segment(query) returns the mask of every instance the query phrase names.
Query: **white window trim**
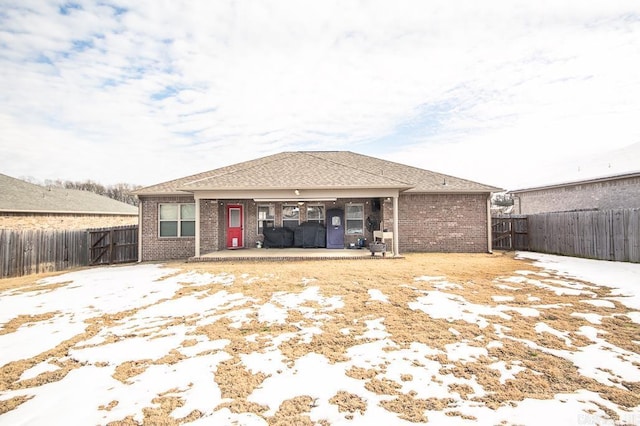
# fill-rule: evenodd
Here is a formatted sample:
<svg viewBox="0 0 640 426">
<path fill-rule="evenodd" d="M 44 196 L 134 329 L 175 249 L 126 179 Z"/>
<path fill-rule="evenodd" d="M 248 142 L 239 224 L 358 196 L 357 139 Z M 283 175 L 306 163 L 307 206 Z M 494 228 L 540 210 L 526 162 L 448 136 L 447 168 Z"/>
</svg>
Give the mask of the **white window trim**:
<svg viewBox="0 0 640 426">
<path fill-rule="evenodd" d="M 256 207 L 256 213 L 257 221 L 256 228 L 257 234 L 261 234 L 260 230 L 261 220 L 259 217 L 259 211 L 261 207 L 267 207 L 271 209 L 272 207 L 274 213 L 272 218 L 271 219 L 267 219 L 265 220 L 273 222 L 274 227 L 275 225 L 275 205 L 271 204 L 258 204 Z"/>
<path fill-rule="evenodd" d="M 284 208 L 287 207 L 291 207 L 298 208 L 298 212 L 297 225 L 300 225 L 301 214 L 300 213 L 300 206 L 297 204 L 283 204 L 281 208 L 282 212 L 281 224 L 283 228 L 285 225 L 285 221 L 289 222 L 293 222 L 290 218 L 289 220 L 285 219 L 284 214 Z"/>
<path fill-rule="evenodd" d="M 322 207 L 322 217 L 320 220 L 316 219 L 310 219 L 315 223 L 320 223 L 325 224 L 326 222 L 326 206 L 323 204 L 319 203 L 315 203 L 313 204 L 308 204 L 307 207 Z M 306 220 L 308 223 L 310 220 L 307 215 Z"/>
<path fill-rule="evenodd" d="M 195 235 L 185 236 L 181 236 L 181 231 L 182 227 L 180 226 L 183 221 L 181 217 L 181 206 L 186 205 L 192 205 L 196 208 L 196 203 L 159 203 L 158 206 L 158 238 L 164 239 L 187 238 L 195 238 Z M 162 206 L 167 205 L 177 206 L 177 211 L 178 215 L 176 220 L 162 220 L 160 217 L 160 211 Z M 161 228 L 161 222 L 177 222 L 177 235 L 173 236 L 160 236 Z M 185 222 L 190 221 L 195 221 L 195 217 L 193 220 L 184 220 Z"/>
<path fill-rule="evenodd" d="M 365 218 L 364 217 L 364 203 L 349 203 L 348 206 L 361 206 L 362 216 L 360 219 L 362 223 L 361 227 L 362 231 L 357 233 L 349 232 L 348 222 L 351 220 L 354 221 L 359 219 L 352 218 L 349 218 L 347 214 L 347 209 L 345 205 L 345 235 L 364 235 L 364 229 L 365 231 L 364 222 Z"/>
</svg>

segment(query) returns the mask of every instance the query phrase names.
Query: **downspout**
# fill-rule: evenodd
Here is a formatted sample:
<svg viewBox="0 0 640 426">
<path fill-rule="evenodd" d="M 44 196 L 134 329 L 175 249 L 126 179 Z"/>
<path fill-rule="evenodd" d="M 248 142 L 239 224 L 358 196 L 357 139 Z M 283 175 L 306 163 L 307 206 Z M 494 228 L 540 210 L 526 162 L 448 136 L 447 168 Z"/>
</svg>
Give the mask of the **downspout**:
<svg viewBox="0 0 640 426">
<path fill-rule="evenodd" d="M 514 205 L 516 197 L 518 201 L 518 207 L 516 215 L 517 214 L 521 214 L 522 209 L 521 202 L 522 204 L 521 197 L 518 195 L 513 195 L 514 201 Z"/>
<path fill-rule="evenodd" d="M 200 257 L 200 198 L 194 195 L 195 201 L 195 257 Z"/>
<path fill-rule="evenodd" d="M 492 246 L 492 228 L 491 205 L 491 193 L 489 193 L 487 197 L 487 245 L 488 253 L 491 254 L 493 253 Z"/>
<path fill-rule="evenodd" d="M 137 262 L 139 263 L 142 262 L 142 243 L 143 237 L 142 239 L 143 231 L 142 233 L 143 219 L 142 221 L 143 216 L 142 212 L 143 206 L 143 201 L 138 197 L 139 202 L 138 207 L 138 258 Z"/>
<path fill-rule="evenodd" d="M 399 204 L 398 200 L 399 198 L 399 194 L 393 197 L 393 249 L 394 257 L 400 256 L 399 249 L 399 214 L 398 216 Z"/>
</svg>

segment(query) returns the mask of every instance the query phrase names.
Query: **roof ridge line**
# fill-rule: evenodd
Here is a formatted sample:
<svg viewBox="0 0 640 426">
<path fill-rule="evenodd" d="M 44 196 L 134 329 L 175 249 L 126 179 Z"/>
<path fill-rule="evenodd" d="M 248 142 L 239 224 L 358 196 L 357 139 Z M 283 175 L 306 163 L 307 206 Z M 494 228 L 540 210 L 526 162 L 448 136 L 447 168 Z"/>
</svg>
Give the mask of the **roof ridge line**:
<svg viewBox="0 0 640 426">
<path fill-rule="evenodd" d="M 253 165 L 235 169 L 221 174 L 217 174 L 213 176 L 209 176 L 194 180 L 183 183 L 180 187 L 184 187 L 202 181 L 209 179 L 213 177 L 220 177 L 225 176 L 242 171 L 248 170 L 256 167 L 259 165 Z M 262 164 L 268 164 L 278 160 L 272 157 L 278 157 L 284 154 L 288 154 L 281 158 L 286 158 L 291 156 L 291 152 L 287 151 L 280 153 L 271 155 L 272 159 L 268 161 L 259 163 Z M 253 160 L 249 160 L 244 163 L 249 163 L 264 159 L 269 157 L 265 157 L 257 158 Z M 238 163 L 240 164 L 236 164 L 224 167 L 223 168 L 229 167 L 236 166 L 243 163 Z"/>
<path fill-rule="evenodd" d="M 393 181 L 407 185 L 410 185 L 412 188 L 416 186 L 416 183 L 408 182 L 384 175 L 385 174 L 377 174 L 370 171 L 366 169 L 361 168 L 357 166 L 354 167 L 350 165 L 341 163 L 330 159 L 322 158 L 317 156 L 313 157 L 336 164 L 345 167 L 350 167 L 356 169 L 361 172 L 369 174 L 373 176 L 380 177 L 380 176 Z M 355 153 L 351 151 L 323 151 L 326 152 L 345 152 L 365 157 L 376 158 L 374 157 L 368 156 L 361 154 Z M 387 161 L 386 159 L 382 161 Z"/>
</svg>

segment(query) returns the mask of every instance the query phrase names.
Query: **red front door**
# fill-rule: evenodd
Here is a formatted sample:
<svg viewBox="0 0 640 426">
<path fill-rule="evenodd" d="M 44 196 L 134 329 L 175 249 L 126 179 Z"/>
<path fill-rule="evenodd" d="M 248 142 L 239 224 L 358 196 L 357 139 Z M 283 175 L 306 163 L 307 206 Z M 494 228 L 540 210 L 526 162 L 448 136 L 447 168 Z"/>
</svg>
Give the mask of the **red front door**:
<svg viewBox="0 0 640 426">
<path fill-rule="evenodd" d="M 227 205 L 227 248 L 238 248 L 243 247 L 243 206 L 239 205 Z"/>
</svg>

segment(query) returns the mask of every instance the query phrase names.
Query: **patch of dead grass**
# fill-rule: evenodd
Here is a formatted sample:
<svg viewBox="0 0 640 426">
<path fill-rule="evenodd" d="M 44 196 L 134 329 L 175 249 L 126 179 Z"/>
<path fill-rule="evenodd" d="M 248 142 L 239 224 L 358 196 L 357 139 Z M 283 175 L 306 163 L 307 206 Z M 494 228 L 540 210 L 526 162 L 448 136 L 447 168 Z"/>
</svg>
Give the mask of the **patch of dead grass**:
<svg viewBox="0 0 640 426">
<path fill-rule="evenodd" d="M 269 407 L 254 402 L 250 402 L 243 398 L 238 398 L 228 402 L 224 402 L 220 404 L 216 407 L 216 411 L 226 408 L 233 413 L 239 414 L 244 413 L 251 413 L 259 415 L 269 410 Z"/>
<path fill-rule="evenodd" d="M 219 362 L 215 376 L 215 380 L 219 387 L 223 398 L 240 399 L 244 399 L 250 395 L 268 376 L 262 373 L 254 374 L 247 370 L 245 366 L 236 358 Z"/>
<path fill-rule="evenodd" d="M 16 408 L 25 402 L 33 398 L 33 396 L 18 396 L 4 400 L 0 400 L 0 415 L 1 415 Z"/>
<path fill-rule="evenodd" d="M 352 414 L 358 412 L 363 415 L 364 415 L 367 409 L 367 403 L 364 399 L 357 395 L 344 391 L 340 391 L 330 399 L 329 403 L 339 406 L 338 407 L 339 412 L 346 412 Z"/>
<path fill-rule="evenodd" d="M 602 326 L 597 327 L 606 330 L 607 334 L 600 334 L 600 337 L 612 344 L 633 353 L 640 354 L 640 324 L 633 322 L 627 315 L 617 315 L 612 317 L 610 316 L 602 319 Z"/>
<path fill-rule="evenodd" d="M 315 406 L 315 400 L 310 396 L 306 395 L 302 395 L 283 401 L 275 414 L 271 417 L 267 418 L 269 425 L 282 426 L 288 426 L 307 425 L 311 426 L 315 424 L 306 414 Z"/>
<path fill-rule="evenodd" d="M 466 400 L 468 399 L 468 395 L 471 395 L 475 393 L 475 392 L 472 387 L 466 384 L 454 383 L 448 385 L 448 388 L 450 392 L 454 393 L 458 393 L 462 399 Z"/>
<path fill-rule="evenodd" d="M 415 398 L 415 392 L 411 392 L 408 394 L 401 394 L 390 400 L 381 401 L 380 405 L 389 411 L 397 413 L 399 417 L 405 420 L 417 423 L 427 423 L 428 419 L 424 412 L 430 407 L 433 402 L 429 400 L 423 399 Z"/>
<path fill-rule="evenodd" d="M 58 311 L 54 312 L 50 312 L 36 315 L 20 315 L 10 320 L 4 324 L 0 330 L 0 335 L 8 334 L 15 332 L 19 328 L 24 325 L 28 326 L 35 323 L 40 322 L 46 321 L 52 318 L 60 312 Z"/>
<path fill-rule="evenodd" d="M 87 327 L 84 332 L 77 335 L 60 343 L 51 349 L 29 358 L 13 361 L 6 364 L 0 368 L 0 391 L 22 389 L 38 386 L 60 380 L 66 376 L 72 369 L 80 367 L 82 364 L 72 359 L 67 359 L 70 349 L 82 341 L 87 340 L 95 336 L 100 331 L 100 326 L 95 323 L 91 323 Z M 46 361 L 53 363 L 61 367 L 59 370 L 41 373 L 37 377 L 30 379 L 21 381 L 20 378 L 25 371 L 41 363 Z M 66 359 L 63 361 L 58 361 L 61 359 Z"/>
<path fill-rule="evenodd" d="M 98 408 L 98 410 L 105 411 L 110 411 L 114 408 L 119 404 L 119 401 L 115 400 L 111 400 L 107 405 L 100 405 Z"/>
<path fill-rule="evenodd" d="M 143 373 L 151 364 L 151 360 L 145 359 L 146 360 L 127 361 L 122 363 L 115 367 L 114 373 L 112 375 L 113 378 L 125 384 L 131 384 L 130 379 L 138 375 Z"/>
<path fill-rule="evenodd" d="M 396 382 L 386 378 L 380 379 L 374 378 L 366 381 L 365 388 L 369 391 L 379 395 L 398 395 L 402 386 Z"/>
<path fill-rule="evenodd" d="M 366 369 L 359 367 L 353 366 L 345 372 L 345 375 L 352 378 L 362 380 L 375 378 L 379 372 L 374 369 Z"/>
<path fill-rule="evenodd" d="M 470 420 L 475 421 L 479 420 L 474 416 L 470 415 L 466 415 L 458 411 L 448 411 L 444 414 L 451 417 L 459 417 L 465 420 Z"/>
</svg>

